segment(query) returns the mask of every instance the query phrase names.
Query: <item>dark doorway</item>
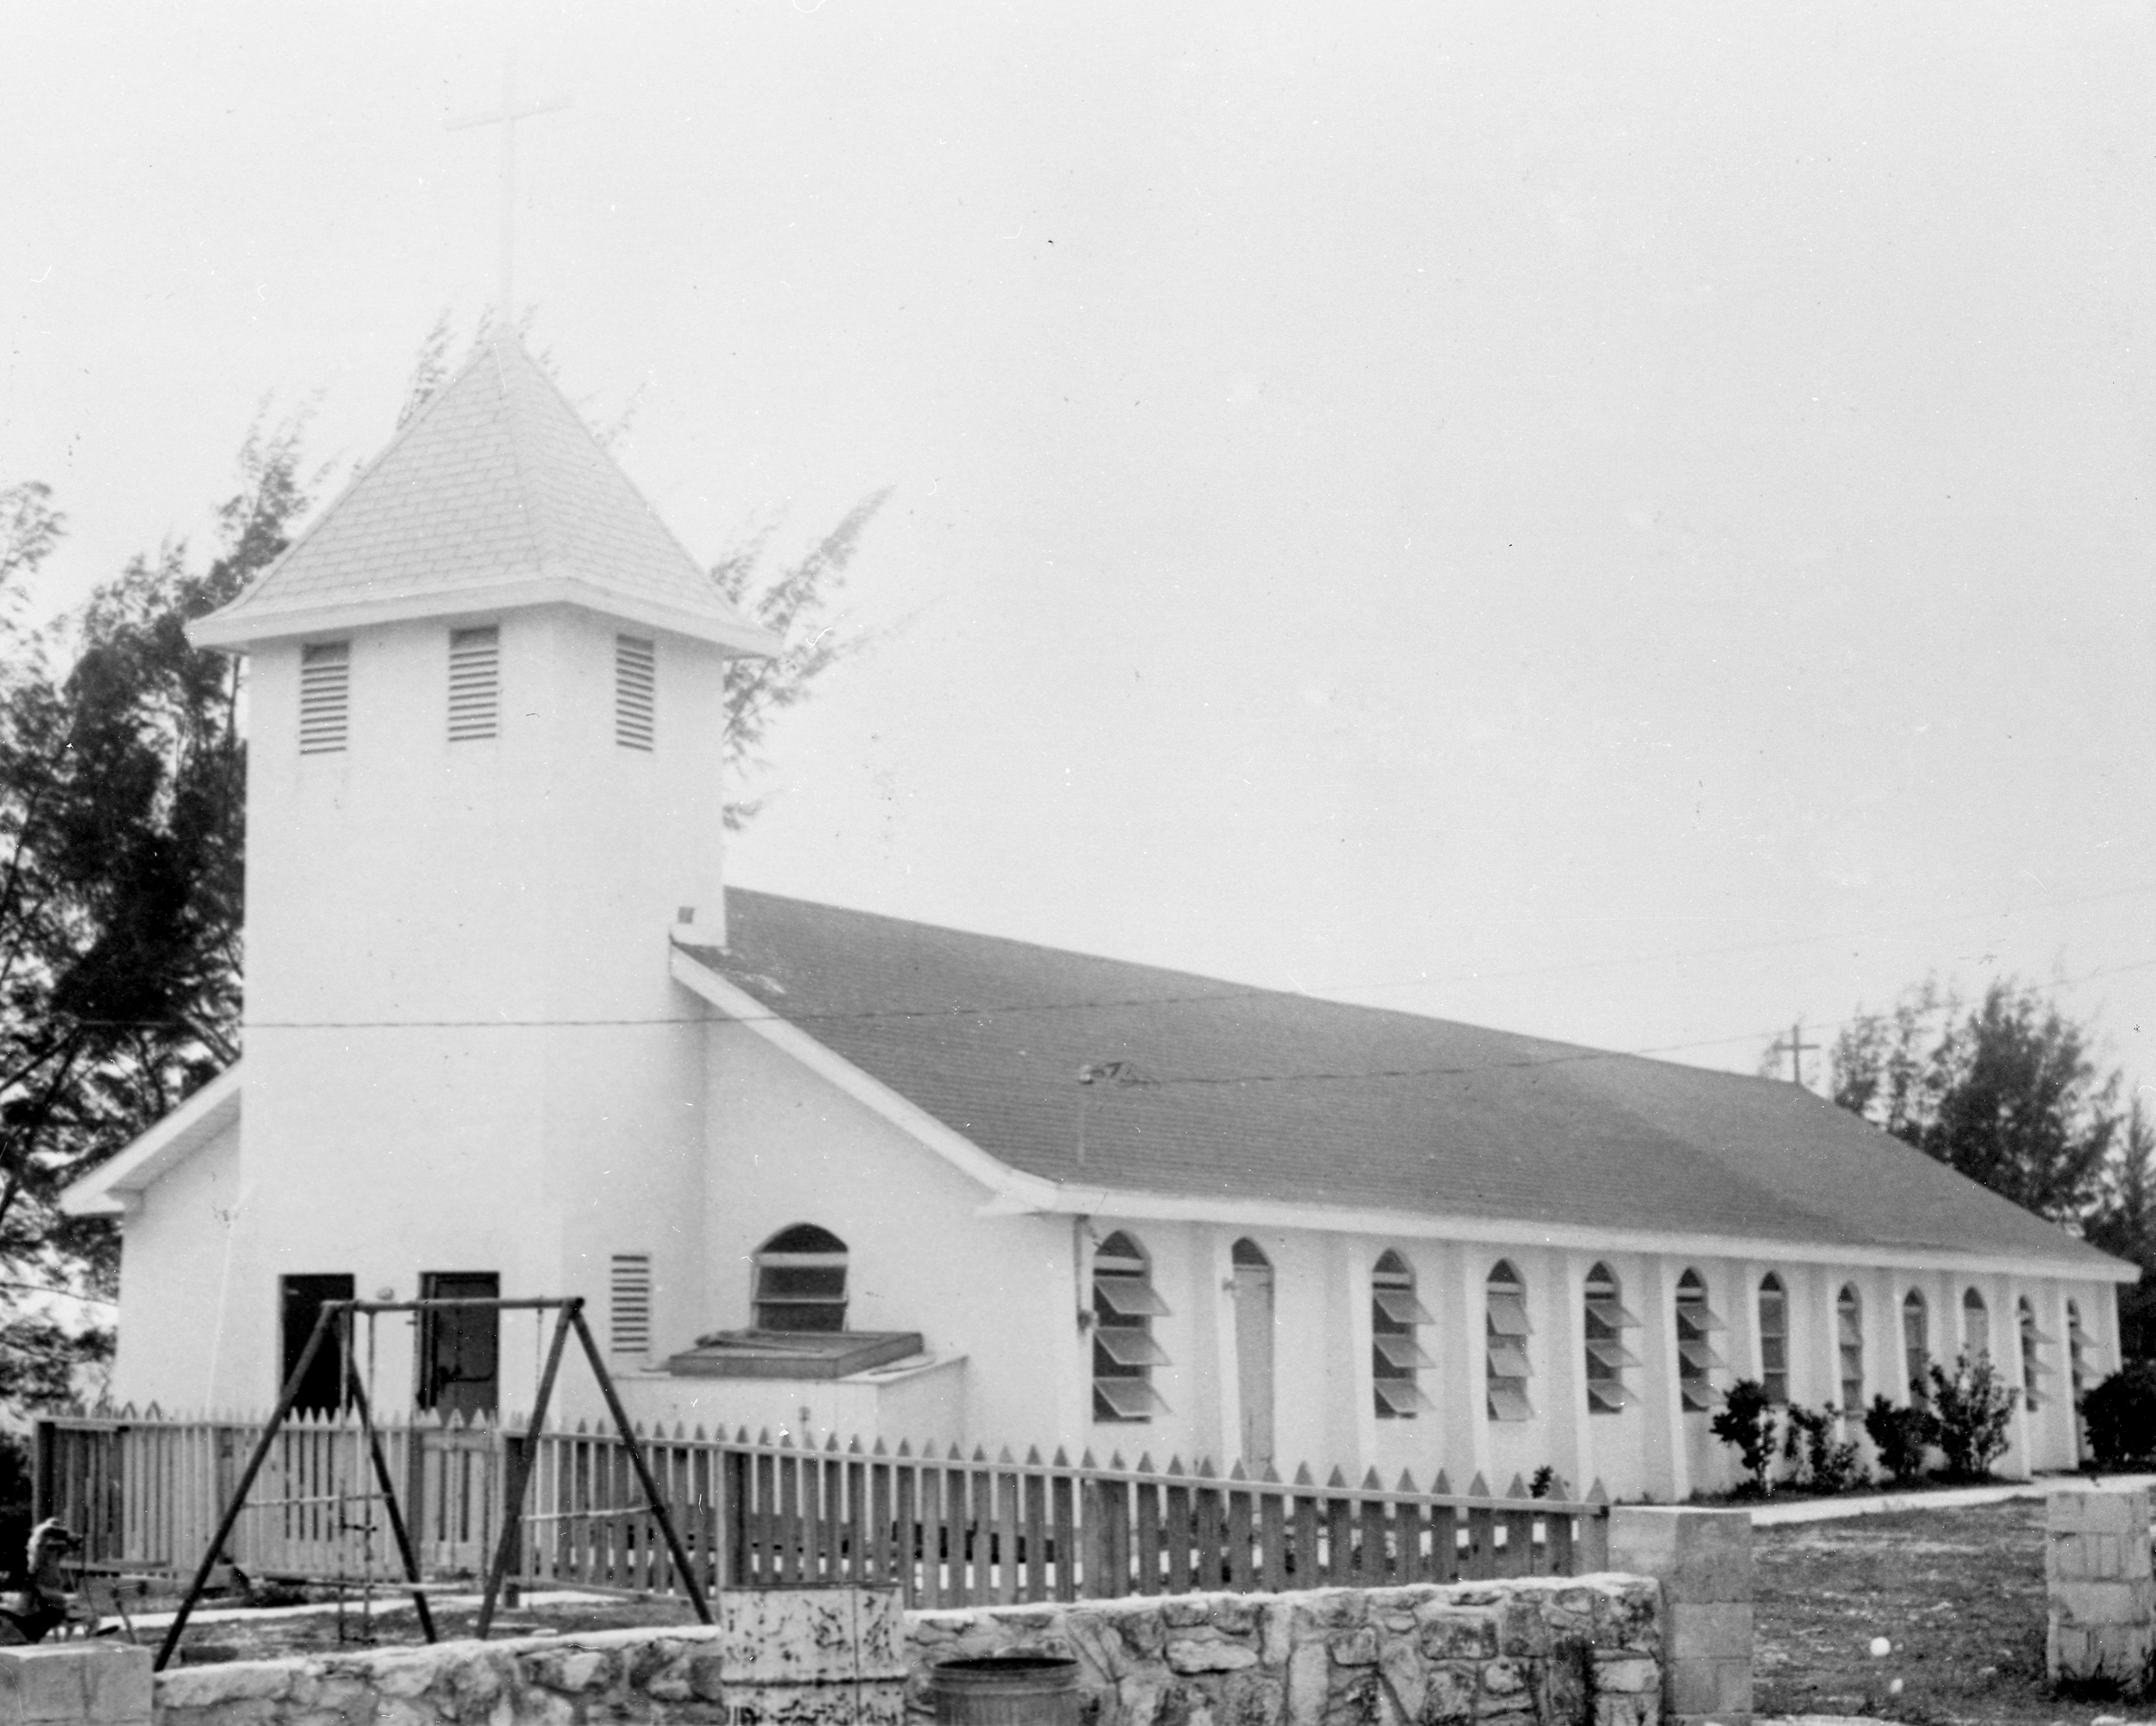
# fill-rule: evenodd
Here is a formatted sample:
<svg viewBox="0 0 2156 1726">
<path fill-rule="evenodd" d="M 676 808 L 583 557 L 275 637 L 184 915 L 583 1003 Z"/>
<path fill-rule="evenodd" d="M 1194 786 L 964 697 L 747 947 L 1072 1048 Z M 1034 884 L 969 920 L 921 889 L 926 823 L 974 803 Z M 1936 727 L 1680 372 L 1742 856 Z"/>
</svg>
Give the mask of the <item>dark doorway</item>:
<svg viewBox="0 0 2156 1726">
<path fill-rule="evenodd" d="M 350 1274 L 287 1275 L 280 1279 L 282 1355 L 280 1387 L 289 1381 L 326 1302 L 354 1298 L 355 1278 Z M 341 1405 L 344 1356 L 342 1339 L 334 1327 L 311 1364 L 293 1408 L 300 1413 L 334 1412 Z"/>
<path fill-rule="evenodd" d="M 498 1406 L 500 1312 L 490 1307 L 423 1310 L 419 1327 L 418 1405 L 446 1416 L 454 1413 L 469 1419 L 493 1416 Z M 501 1292 L 499 1273 L 487 1272 L 423 1273 L 419 1291 L 423 1299 L 498 1299 Z"/>
</svg>

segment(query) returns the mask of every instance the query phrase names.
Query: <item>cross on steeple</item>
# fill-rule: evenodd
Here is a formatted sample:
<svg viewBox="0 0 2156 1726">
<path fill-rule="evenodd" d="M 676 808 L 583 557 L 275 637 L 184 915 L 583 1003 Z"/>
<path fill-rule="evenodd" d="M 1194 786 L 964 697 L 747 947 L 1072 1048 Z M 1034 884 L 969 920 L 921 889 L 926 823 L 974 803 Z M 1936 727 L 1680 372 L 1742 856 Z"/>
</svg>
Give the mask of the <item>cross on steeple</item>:
<svg viewBox="0 0 2156 1726">
<path fill-rule="evenodd" d="M 513 226 L 515 200 L 515 138 L 517 122 L 538 114 L 565 109 L 572 105 L 569 97 L 557 95 L 537 98 L 520 104 L 516 99 L 515 51 L 513 46 L 505 50 L 503 98 L 498 111 L 462 117 L 447 122 L 447 129 L 453 131 L 494 125 L 502 127 L 501 199 L 499 275 L 499 308 L 503 328 L 513 329 L 515 322 L 513 269 Z"/>
</svg>

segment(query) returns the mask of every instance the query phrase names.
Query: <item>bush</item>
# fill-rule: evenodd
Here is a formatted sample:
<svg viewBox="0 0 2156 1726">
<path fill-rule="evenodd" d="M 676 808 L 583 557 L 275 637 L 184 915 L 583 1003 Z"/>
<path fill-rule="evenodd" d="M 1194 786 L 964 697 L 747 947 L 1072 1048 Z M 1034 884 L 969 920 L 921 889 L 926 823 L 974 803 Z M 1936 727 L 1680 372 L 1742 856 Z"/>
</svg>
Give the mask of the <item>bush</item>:
<svg viewBox="0 0 2156 1726">
<path fill-rule="evenodd" d="M 1936 1422 L 1930 1410 L 1918 1404 L 1902 1407 L 1892 1403 L 1883 1395 L 1876 1395 L 1862 1422 L 1881 1462 L 1897 1484 L 1918 1481 L 1923 1474 L 1927 1451 L 1934 1441 Z"/>
<path fill-rule="evenodd" d="M 1793 1404 L 1786 1410 L 1787 1429 L 1784 1448 L 1784 1456 L 1799 1466 L 1798 1482 L 1821 1493 L 1840 1493 L 1863 1482 L 1866 1477 L 1859 1458 L 1858 1446 L 1837 1437 L 1840 1411 L 1830 1404 L 1815 1410 Z"/>
<path fill-rule="evenodd" d="M 2080 1403 L 2086 1438 L 2094 1461 L 2102 1467 L 2115 1469 L 2156 1459 L 2156 1362 L 2143 1360 L 2131 1363 L 2082 1395 Z"/>
<path fill-rule="evenodd" d="M 1776 1412 L 1760 1382 L 1740 1378 L 1724 1395 L 1722 1407 L 1712 1417 L 1711 1430 L 1714 1436 L 1737 1450 L 1755 1490 L 1762 1497 L 1772 1492 L 1769 1473 L 1775 1455 L 1778 1433 Z"/>
<path fill-rule="evenodd" d="M 2007 1449 L 2009 1426 L 2020 1390 L 2008 1384 L 1987 1353 L 1972 1357 L 1965 1352 L 1958 1356 L 1950 1374 L 1934 1363 L 1929 1365 L 1933 1419 L 1933 1441 L 1944 1454 L 1947 1475 L 1957 1479 L 1978 1480 L 1989 1477 L 1991 1464 Z"/>
</svg>

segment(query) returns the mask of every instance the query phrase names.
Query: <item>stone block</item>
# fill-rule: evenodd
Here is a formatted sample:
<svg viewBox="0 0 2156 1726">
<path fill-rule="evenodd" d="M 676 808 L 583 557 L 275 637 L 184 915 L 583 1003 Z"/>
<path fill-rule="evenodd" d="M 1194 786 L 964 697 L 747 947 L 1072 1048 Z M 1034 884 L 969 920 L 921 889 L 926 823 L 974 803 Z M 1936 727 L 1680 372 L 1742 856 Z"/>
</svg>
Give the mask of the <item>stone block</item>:
<svg viewBox="0 0 2156 1726">
<path fill-rule="evenodd" d="M 1647 1582 L 1615 1585 L 1597 1592 L 1594 1608 L 1594 1642 L 1599 1652 L 1631 1651 L 1658 1657 L 1663 1644 L 1661 1593 L 1658 1585 Z"/>
<path fill-rule="evenodd" d="M 85 1669 L 85 1718 L 90 1726 L 146 1726 L 151 1718 L 153 1690 L 152 1651 L 147 1647 L 95 1643 L 100 1654 Z"/>
<path fill-rule="evenodd" d="M 1662 1672 L 1658 1663 L 1651 1659 L 1633 1657 L 1596 1662 L 1593 1672 L 1593 1687 L 1597 1694 L 1644 1694 L 1660 1691 Z"/>
<path fill-rule="evenodd" d="M 1288 1662 L 1287 1687 L 1288 1717 L 1290 1726 L 1317 1726 L 1323 1717 L 1330 1685 L 1330 1657 L 1322 1641 L 1310 1641 L 1296 1647 Z"/>
<path fill-rule="evenodd" d="M 2148 1495 L 2146 1489 L 2060 1488 L 2047 1494 L 2046 1525 L 2051 1531 L 2124 1533 L 2136 1526 L 2145 1529 L 2149 1523 Z"/>
<path fill-rule="evenodd" d="M 1430 1667 L 1425 1676 L 1424 1701 L 1419 1718 L 1424 1726 L 1445 1726 L 1473 1718 L 1479 1688 L 1476 1667 L 1462 1662 L 1443 1662 Z"/>
<path fill-rule="evenodd" d="M 718 1601 L 719 1640 L 726 1656 L 728 1677 L 739 1682 L 762 1684 L 903 1676 L 902 1643 L 894 1590 L 843 1589 L 729 1590 Z"/>
<path fill-rule="evenodd" d="M 1366 1626 L 1352 1631 L 1337 1633 L 1329 1639 L 1327 1645 L 1332 1659 L 1337 1664 L 1346 1667 L 1366 1667 L 1378 1664 L 1378 1632 Z"/>
<path fill-rule="evenodd" d="M 2051 1616 L 2055 1619 L 2079 1625 L 2092 1626 L 2145 1621 L 2148 1616 L 2147 1590 L 2123 1580 L 2058 1581 L 2047 1590 Z"/>
<path fill-rule="evenodd" d="M 1748 1657 L 1754 1637 L 1753 1609 L 1748 1602 L 1743 1605 L 1676 1602 L 1668 1610 L 1666 1633 L 1668 1657 L 1672 1661 L 1701 1658 Z"/>
<path fill-rule="evenodd" d="M 1731 1714 L 1749 1715 L 1752 1709 L 1751 1667 L 1748 1651 L 1744 1657 L 1671 1662 L 1666 1671 L 1665 1699 L 1668 1713 L 1676 1716 L 1704 1715 L 1726 1719 Z"/>
<path fill-rule="evenodd" d="M 727 1726 L 854 1726 L 860 1687 L 849 1682 L 785 1684 L 728 1683 L 724 1698 Z"/>
<path fill-rule="evenodd" d="M 1398 1636 L 1388 1640 L 1378 1651 L 1378 1670 L 1403 1719 L 1417 1721 L 1423 1713 L 1427 1688 L 1425 1664 L 1413 1641 Z"/>
<path fill-rule="evenodd" d="M 1547 1655 L 1553 1644 L 1555 1636 L 1544 1612 L 1544 1600 L 1531 1596 L 1512 1600 L 1497 1609 L 1499 1652 L 1507 1657 L 1540 1657 Z"/>
<path fill-rule="evenodd" d="M 906 1683 L 901 1679 L 870 1679 L 860 1682 L 855 1687 L 857 1707 L 855 1726 L 901 1726 L 906 1716 Z"/>
<path fill-rule="evenodd" d="M 1254 1667 L 1259 1662 L 1256 1651 L 1239 1642 L 1215 1640 L 1186 1639 L 1168 1641 L 1165 1652 L 1166 1662 L 1172 1671 L 1186 1676 L 1201 1673 L 1235 1672 Z M 1368 1631 L 1350 1634 L 1368 1635 Z"/>
<path fill-rule="evenodd" d="M 896 1586 L 853 1588 L 858 1673 L 862 1681 L 884 1682 L 904 1678 L 906 1672 L 905 1614 L 900 1590 Z M 1050 1614 L 1034 1612 L 1010 1615 L 1016 1628 L 1023 1630 L 1034 1625 L 1043 1627 L 1053 1621 Z"/>
<path fill-rule="evenodd" d="M 2117 1580 L 2123 1576 L 2121 1539 L 2118 1534 L 2098 1533 L 2087 1537 L 2090 1550 L 2090 1571 L 2093 1577 L 2101 1580 Z"/>
<path fill-rule="evenodd" d="M 1493 1657 L 1498 1652 L 1498 1626 L 1495 1615 L 1490 1611 L 1445 1610 L 1424 1616 L 1418 1635 L 1423 1653 L 1430 1658 L 1477 1660 Z"/>
</svg>

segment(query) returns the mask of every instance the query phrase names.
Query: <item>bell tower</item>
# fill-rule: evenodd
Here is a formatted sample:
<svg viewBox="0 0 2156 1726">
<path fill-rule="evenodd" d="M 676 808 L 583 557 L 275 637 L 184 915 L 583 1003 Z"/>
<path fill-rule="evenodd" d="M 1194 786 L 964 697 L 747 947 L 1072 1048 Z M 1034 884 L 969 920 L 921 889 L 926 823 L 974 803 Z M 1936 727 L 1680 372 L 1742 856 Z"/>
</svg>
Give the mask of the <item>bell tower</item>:
<svg viewBox="0 0 2156 1726">
<path fill-rule="evenodd" d="M 721 943 L 726 662 L 778 645 L 729 606 L 512 336 L 486 344 L 253 588 L 191 629 L 196 644 L 246 654 L 249 736 L 242 1201 L 236 1259 L 293 1275 L 352 1272 L 363 1294 L 386 1286 L 409 1297 L 421 1275 L 498 1271 L 504 1293 L 602 1292 L 612 1256 L 663 1251 L 653 1215 L 701 1215 L 702 1050 L 697 1010 L 668 976 L 670 937 Z M 270 1289 L 230 1292 L 225 1318 L 244 1330 L 274 1305 Z M 222 1354 L 258 1365 L 278 1353 L 266 1334 Z M 265 1385 L 230 1382 L 230 1400 L 252 1405 Z"/>
</svg>

